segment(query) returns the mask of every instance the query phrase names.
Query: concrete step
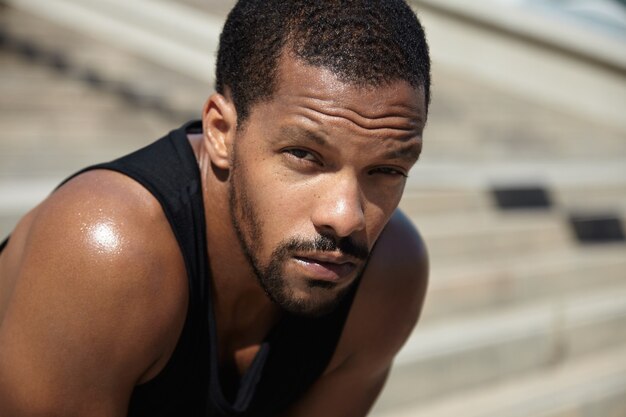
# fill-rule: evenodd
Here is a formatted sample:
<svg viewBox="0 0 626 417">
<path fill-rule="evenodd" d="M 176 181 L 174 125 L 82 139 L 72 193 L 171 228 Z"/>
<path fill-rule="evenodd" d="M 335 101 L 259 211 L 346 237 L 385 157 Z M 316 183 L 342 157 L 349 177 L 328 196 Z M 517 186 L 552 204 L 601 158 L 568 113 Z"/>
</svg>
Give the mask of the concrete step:
<svg viewBox="0 0 626 417">
<path fill-rule="evenodd" d="M 446 263 L 480 259 L 488 256 L 492 258 L 501 256 L 513 259 L 540 251 L 570 246 L 573 242 L 570 231 L 563 216 L 557 212 L 541 212 L 503 213 L 488 211 L 482 211 L 470 214 L 447 214 L 423 216 L 411 216 L 412 221 L 417 225 L 427 243 L 428 249 L 434 263 Z"/>
<path fill-rule="evenodd" d="M 584 292 L 625 282 L 626 278 L 626 245 L 621 243 L 592 246 L 580 246 L 535 253 L 530 256 L 509 260 L 491 257 L 466 262 L 456 265 L 443 265 L 431 261 L 430 283 L 421 321 L 423 323 L 445 319 L 455 315 L 459 316 L 474 312 L 491 310 L 541 300 L 547 300 Z"/>
<path fill-rule="evenodd" d="M 22 53 L 25 46 L 37 52 L 31 58 L 31 65 L 50 65 L 39 55 L 44 54 L 58 56 L 64 63 L 64 69 L 51 67 L 53 71 L 89 84 L 101 91 L 109 91 L 119 94 L 134 94 L 140 97 L 152 98 L 157 97 L 164 101 L 168 106 L 182 113 L 199 112 L 212 87 L 208 81 L 191 78 L 164 65 L 156 64 L 138 54 L 129 53 L 117 48 L 106 39 L 102 40 L 90 34 L 88 30 L 79 30 L 71 25 L 63 26 L 62 22 L 43 13 L 47 7 L 54 8 L 55 4 L 47 2 L 40 2 L 43 7 L 36 10 L 31 9 L 35 4 L 27 1 L 19 4 L 20 9 L 6 8 L 0 16 L 0 20 L 8 37 L 5 48 L 13 53 Z M 208 74 L 213 70 L 209 67 L 203 67 Z M 112 30 L 111 37 L 120 36 Z M 157 43 L 152 45 L 152 49 L 159 49 Z M 14 83 L 18 89 L 20 83 Z"/>
<path fill-rule="evenodd" d="M 491 209 L 493 205 L 489 193 L 482 188 L 458 187 L 443 187 L 431 188 L 423 186 L 412 186 L 408 185 L 405 190 L 400 205 L 407 215 L 417 217 L 421 215 L 434 214 L 444 212 L 463 212 L 465 213 Z"/>
<path fill-rule="evenodd" d="M 131 2 L 123 0 L 64 0 L 60 3 L 79 5 L 97 14 L 111 18 L 118 21 L 124 21 L 145 31 L 158 33 L 162 36 L 172 39 L 181 44 L 212 56 L 216 54 L 220 32 L 223 24 L 223 19 L 195 8 L 191 8 L 180 2 L 157 0 L 135 0 Z M 35 3 L 39 1 L 28 0 Z"/>
<path fill-rule="evenodd" d="M 9 120 L 2 120 L 3 132 L 8 137 L 19 137 L 20 141 L 4 144 L 7 154 L 13 150 L 32 150 L 34 145 L 42 145 L 50 148 L 54 147 L 59 154 L 66 150 L 85 149 L 91 148 L 97 150 L 115 147 L 121 143 L 127 143 L 129 148 L 134 145 L 139 147 L 157 139 L 178 126 L 172 123 L 166 123 L 163 119 L 158 125 L 148 126 L 147 121 L 155 119 L 158 114 L 151 114 L 134 111 L 122 103 L 109 110 L 99 112 L 95 109 L 89 109 L 90 99 L 81 100 L 86 108 L 82 111 L 73 111 L 65 115 L 61 114 L 62 108 L 39 113 L 39 121 L 50 129 L 47 133 L 40 124 L 26 124 L 28 118 L 24 112 L 19 113 L 3 112 L 0 118 Z M 91 128 L 95 131 L 87 133 Z M 130 113 L 134 117 L 128 117 Z"/>
<path fill-rule="evenodd" d="M 622 183 L 617 182 L 613 184 L 597 184 L 591 187 L 567 187 L 555 188 L 553 191 L 554 200 L 560 207 L 564 207 L 573 212 L 578 211 L 584 212 L 589 211 L 616 210 L 622 210 L 626 208 L 626 176 Z"/>
<path fill-rule="evenodd" d="M 0 98 L 0 124 L 3 129 L 0 144 L 0 182 L 6 183 L 15 180 L 43 179 L 50 191 L 57 184 L 49 179 L 60 179 L 89 164 L 105 161 L 139 148 L 163 135 L 183 121 L 174 121 L 159 111 L 130 104 L 114 94 L 91 87 L 82 81 L 56 72 L 42 65 L 34 64 L 18 54 L 3 49 L 0 53 L 2 63 L 11 63 L 6 73 L 11 82 L 0 82 L 1 91 Z M 12 199 L 12 190 L 7 191 L 0 200 Z M 44 195 L 37 194 L 31 201 L 36 204 Z M 36 122 L 33 121 L 33 114 L 37 114 Z M 32 100 L 36 96 L 42 100 Z"/>
<path fill-rule="evenodd" d="M 224 18 L 228 13 L 234 6 L 237 0 L 179 0 L 179 2 L 193 8 L 215 16 L 219 18 Z"/>
<path fill-rule="evenodd" d="M 10 5 L 88 35 L 93 38 L 102 40 L 132 54 L 141 56 L 161 66 L 187 75 L 210 84 L 213 77 L 215 47 L 221 27 L 221 19 L 184 6 L 175 2 L 138 0 L 131 2 L 116 0 L 93 1 L 89 0 L 7 0 Z"/>
<path fill-rule="evenodd" d="M 467 389 L 519 377 L 530 372 L 547 369 L 558 364 L 576 362 L 582 358 L 613 346 L 626 345 L 626 282 L 622 284 L 569 297 L 565 296 L 526 305 L 462 317 L 418 326 L 396 359 L 392 376 L 388 383 L 386 396 L 381 401 L 381 407 L 398 406 L 435 400 Z"/>
<path fill-rule="evenodd" d="M 564 4 L 550 2 L 498 1 L 469 2 L 461 0 L 419 0 L 422 21 L 427 29 L 429 44 L 433 52 L 433 60 L 467 75 L 471 74 L 489 83 L 533 100 L 549 103 L 555 108 L 615 126 L 626 131 L 626 121 L 623 117 L 626 95 L 623 64 L 624 36 L 597 36 L 601 31 L 596 32 L 584 30 L 585 25 L 571 24 L 579 20 L 562 16 L 550 19 L 545 14 L 528 11 L 539 4 Z M 518 129 L 522 134 L 532 129 L 533 123 L 523 110 L 518 115 Z M 608 50 L 610 56 L 618 59 L 600 57 Z M 453 9 L 446 6 L 451 3 L 461 6 Z M 476 95 L 469 95 L 466 100 L 475 100 Z M 473 13 L 466 13 L 470 8 L 474 8 Z M 594 53 L 582 52 L 583 48 Z M 524 77 L 531 72 L 533 77 Z"/>
<path fill-rule="evenodd" d="M 7 116 L 3 123 L 9 122 L 15 117 L 28 111 L 36 111 L 46 117 L 52 110 L 77 112 L 76 102 L 89 102 L 89 106 L 81 112 L 84 114 L 88 111 L 114 111 L 120 107 L 120 99 L 113 94 L 97 94 L 99 100 L 94 100 L 94 90 L 87 88 L 84 84 L 79 82 L 73 83 L 63 82 L 65 78 L 43 66 L 31 65 L 26 69 L 26 62 L 15 58 L 9 59 L 8 55 L 4 55 L 0 61 L 0 65 L 3 65 L 3 79 L 0 86 L 4 95 L 11 97 L 11 101 L 7 100 L 0 101 L 0 110 L 3 116 Z M 38 101 L 31 98 L 40 92 L 42 85 L 45 85 L 46 92 Z M 11 64 L 12 68 L 6 68 L 5 64 Z"/>
<path fill-rule="evenodd" d="M 555 249 L 573 247 L 579 245 L 574 229 L 569 222 L 567 213 L 546 213 L 530 212 L 511 214 L 481 212 L 476 215 L 466 216 L 465 220 L 460 216 L 443 215 L 437 218 L 412 218 L 413 221 L 421 231 L 425 240 L 433 262 L 445 265 L 453 263 L 466 262 L 487 257 L 505 260 L 513 260 L 522 257 L 530 257 L 538 253 Z M 626 223 L 624 210 L 611 213 L 622 225 Z"/>
<path fill-rule="evenodd" d="M 408 185 L 403 196 L 400 206 L 408 215 L 417 217 L 423 215 L 442 213 L 471 213 L 476 211 L 498 209 L 492 190 L 486 187 L 431 187 L 415 185 Z M 555 185 L 547 183 L 540 183 L 531 185 L 543 187 L 552 206 L 564 211 L 577 210 L 604 210 L 618 208 L 626 208 L 626 176 L 621 182 L 580 185 Z M 510 187 L 518 187 L 524 184 L 512 183 Z"/>
<path fill-rule="evenodd" d="M 424 150 L 424 155 L 413 169 L 407 181 L 407 189 L 423 187 L 430 188 L 462 188 L 485 189 L 496 186 L 508 186 L 522 184 L 545 184 L 548 189 L 557 189 L 563 187 L 594 187 L 598 186 L 624 184 L 626 176 L 626 150 L 617 152 L 598 145 L 599 149 L 605 149 L 605 155 L 599 155 L 593 158 L 568 159 L 557 156 L 538 158 L 524 158 L 516 157 L 512 154 L 495 158 L 488 157 L 476 159 L 469 155 L 439 157 Z M 626 144 L 621 136 L 621 141 Z"/>
<path fill-rule="evenodd" d="M 505 382 L 472 389 L 431 402 L 426 401 L 403 407 L 395 407 L 387 401 L 388 390 L 384 391 L 381 401 L 372 413 L 372 417 L 572 417 L 623 417 L 626 413 L 626 352 L 626 345 L 621 345 L 615 348 L 608 349 L 578 360 L 547 367 L 537 372 Z M 402 387 L 406 391 L 419 389 L 413 385 Z"/>
</svg>

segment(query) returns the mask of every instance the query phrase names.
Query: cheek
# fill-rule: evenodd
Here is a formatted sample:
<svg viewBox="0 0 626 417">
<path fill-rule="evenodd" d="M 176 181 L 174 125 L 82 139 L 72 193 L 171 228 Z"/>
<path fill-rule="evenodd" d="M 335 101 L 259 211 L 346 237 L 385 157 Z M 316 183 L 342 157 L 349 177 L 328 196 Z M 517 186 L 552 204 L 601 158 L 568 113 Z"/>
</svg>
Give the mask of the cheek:
<svg viewBox="0 0 626 417">
<path fill-rule="evenodd" d="M 296 236 L 309 236 L 311 232 L 307 227 L 308 213 L 307 209 L 311 206 L 311 192 L 304 187 L 298 186 L 287 181 L 278 174 L 270 170 L 256 170 L 257 174 L 253 175 L 248 185 L 248 196 L 249 202 L 254 209 L 255 221 L 261 228 L 262 242 L 258 242 L 263 248 L 264 255 L 269 256 L 278 245 L 286 240 Z"/>
<path fill-rule="evenodd" d="M 370 251 L 393 214 L 396 206 L 389 205 L 384 207 L 379 205 L 376 205 L 369 203 L 366 209 L 367 239 Z"/>
<path fill-rule="evenodd" d="M 404 190 L 404 184 L 370 184 L 370 187 L 364 187 L 365 212 L 366 216 L 368 241 L 372 246 L 378 238 L 398 207 Z"/>
<path fill-rule="evenodd" d="M 365 177 L 362 182 L 362 190 L 364 199 L 370 204 L 377 207 L 381 211 L 384 213 L 388 213 L 393 212 L 398 205 L 402 197 L 405 186 L 405 181 L 397 181 L 393 180 L 387 181 L 375 178 Z"/>
</svg>

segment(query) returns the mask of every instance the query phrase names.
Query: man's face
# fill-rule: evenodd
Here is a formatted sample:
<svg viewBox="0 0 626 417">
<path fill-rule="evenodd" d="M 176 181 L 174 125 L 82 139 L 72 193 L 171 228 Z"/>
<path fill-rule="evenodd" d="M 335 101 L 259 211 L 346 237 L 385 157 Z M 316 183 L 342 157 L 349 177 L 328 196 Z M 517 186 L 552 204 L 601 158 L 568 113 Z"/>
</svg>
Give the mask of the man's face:
<svg viewBox="0 0 626 417">
<path fill-rule="evenodd" d="M 328 70 L 308 65 L 298 59 L 287 56 L 281 59 L 276 90 L 271 100 L 254 105 L 244 128 L 238 133 L 234 143 L 230 187 L 230 205 L 231 217 L 242 247 L 268 297 L 291 313 L 315 316 L 332 310 L 362 271 L 375 242 L 399 203 L 409 170 L 417 160 L 421 149 L 421 136 L 426 116 L 423 93 L 402 81 L 379 87 L 355 87 L 341 82 Z"/>
</svg>

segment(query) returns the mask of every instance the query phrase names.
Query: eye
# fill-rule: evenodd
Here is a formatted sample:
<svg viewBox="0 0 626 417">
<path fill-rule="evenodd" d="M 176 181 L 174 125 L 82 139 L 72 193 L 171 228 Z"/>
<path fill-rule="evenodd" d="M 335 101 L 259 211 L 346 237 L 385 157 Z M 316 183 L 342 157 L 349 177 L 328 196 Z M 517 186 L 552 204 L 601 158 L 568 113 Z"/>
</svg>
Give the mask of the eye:
<svg viewBox="0 0 626 417">
<path fill-rule="evenodd" d="M 289 149 L 284 152 L 286 152 L 294 156 L 299 159 L 305 159 L 306 157 L 311 155 L 311 153 L 302 149 Z"/>
<path fill-rule="evenodd" d="M 299 148 L 290 148 L 283 150 L 283 152 L 298 160 L 311 161 L 309 162 L 319 163 L 318 157 L 311 152 L 307 150 Z"/>
<path fill-rule="evenodd" d="M 407 174 L 400 170 L 392 167 L 377 167 L 379 168 L 372 169 L 369 173 L 370 175 L 377 174 L 381 174 L 393 177 L 400 177 L 407 178 L 408 176 Z"/>
</svg>

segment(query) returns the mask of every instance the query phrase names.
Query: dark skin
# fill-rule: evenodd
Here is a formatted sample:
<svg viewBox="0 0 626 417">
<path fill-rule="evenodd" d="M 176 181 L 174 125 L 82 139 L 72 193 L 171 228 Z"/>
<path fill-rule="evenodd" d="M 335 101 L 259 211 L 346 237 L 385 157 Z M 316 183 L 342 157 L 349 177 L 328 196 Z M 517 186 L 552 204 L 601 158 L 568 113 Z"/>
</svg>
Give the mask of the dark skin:
<svg viewBox="0 0 626 417">
<path fill-rule="evenodd" d="M 228 95 L 213 94 L 207 101 L 203 114 L 204 134 L 188 137 L 197 157 L 203 183 L 210 265 L 212 269 L 221 366 L 225 385 L 235 380 L 248 368 L 264 337 L 280 318 L 283 310 L 265 295 L 245 255 L 228 215 L 235 158 L 239 166 L 237 189 L 244 190 L 263 232 L 254 253 L 262 264 L 270 261 L 273 248 L 282 240 L 293 235 L 310 237 L 320 233 L 352 238 L 373 251 L 335 353 L 323 374 L 285 415 L 290 416 L 365 416 L 383 387 L 393 359 L 418 319 L 427 283 L 427 257 L 422 240 L 410 221 L 396 208 L 404 189 L 405 176 L 418 157 L 426 114 L 423 92 L 401 81 L 374 88 L 359 88 L 343 83 L 326 69 L 312 67 L 287 54 L 281 59 L 277 89 L 271 99 L 254 105 L 244 126 L 237 130 L 237 113 Z M 133 387 L 156 377 L 169 360 L 182 329 L 187 308 L 187 278 L 179 248 L 159 204 L 150 193 L 128 177 L 109 171 L 91 171 L 71 180 L 25 216 L 18 224 L 0 259 L 0 415 L 25 416 L 124 416 Z M 315 253 L 303 260 L 289 257 L 281 266 L 290 296 L 314 306 L 333 299 L 358 276 L 362 263 L 352 259 L 349 269 L 340 253 Z M 326 278 L 327 269 L 341 271 L 332 289 L 309 289 L 302 280 Z M 245 236 L 250 234 L 253 227 L 235 212 Z"/>
</svg>

